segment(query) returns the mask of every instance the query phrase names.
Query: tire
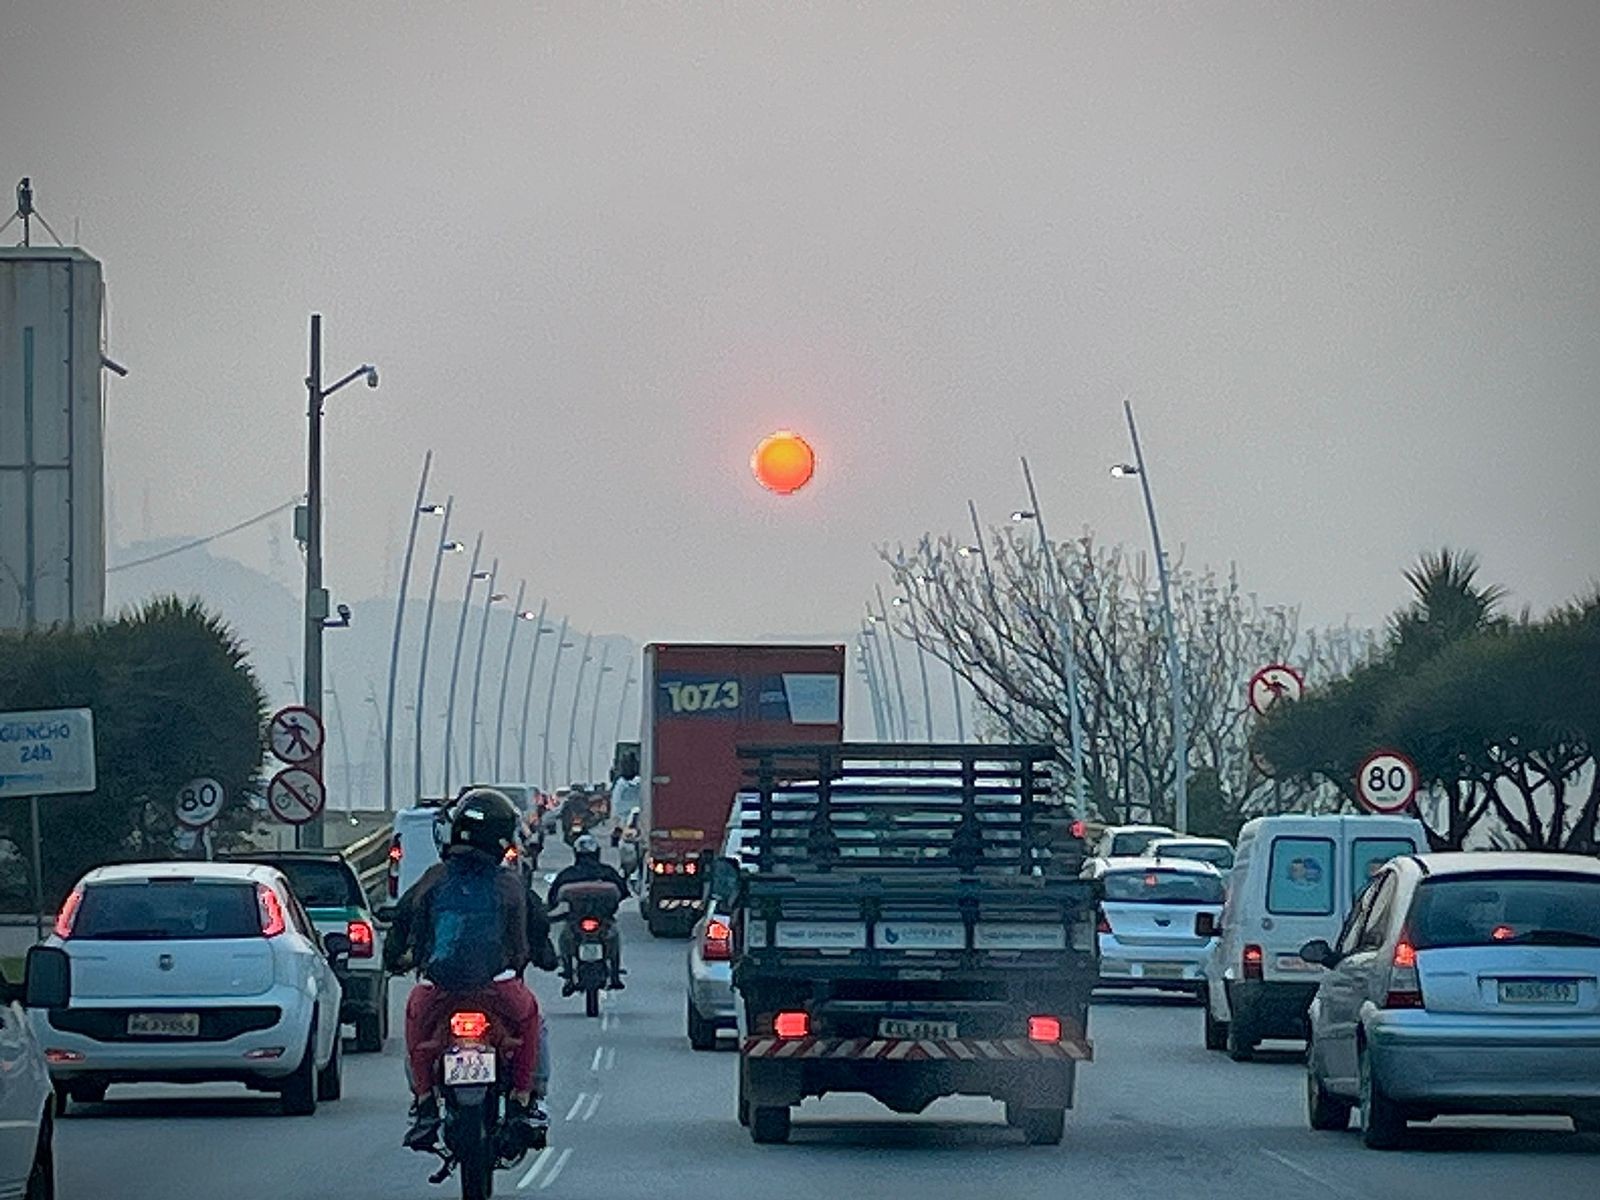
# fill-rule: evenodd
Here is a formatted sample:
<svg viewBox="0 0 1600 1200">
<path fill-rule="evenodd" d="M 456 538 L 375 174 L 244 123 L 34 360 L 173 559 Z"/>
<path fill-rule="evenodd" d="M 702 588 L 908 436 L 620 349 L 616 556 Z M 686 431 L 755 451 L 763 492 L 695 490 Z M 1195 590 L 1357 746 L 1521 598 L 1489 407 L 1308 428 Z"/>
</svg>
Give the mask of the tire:
<svg viewBox="0 0 1600 1200">
<path fill-rule="evenodd" d="M 1571 1117 L 1577 1134 L 1600 1134 L 1600 1113 L 1592 1113 L 1590 1114 L 1575 1114 Z"/>
<path fill-rule="evenodd" d="M 757 1106 L 750 1108 L 750 1122 L 749 1127 L 752 1139 L 756 1144 L 782 1144 L 788 1141 L 791 1128 L 791 1112 L 787 1106 L 777 1107 Z"/>
<path fill-rule="evenodd" d="M 716 1049 L 717 1041 L 717 1028 L 715 1022 L 702 1018 L 695 1007 L 692 998 L 687 1001 L 687 1034 L 692 1048 L 697 1051 L 712 1051 Z"/>
<path fill-rule="evenodd" d="M 1208 997 L 1203 997 L 1202 1001 L 1205 1005 L 1204 1018 L 1204 1046 L 1206 1050 L 1219 1052 L 1227 1049 L 1228 1044 L 1229 1024 L 1216 1019 L 1211 1010 Z"/>
<path fill-rule="evenodd" d="M 291 1075 L 279 1085 L 282 1113 L 286 1116 L 296 1117 L 313 1115 L 317 1107 L 317 1072 L 315 1064 L 316 1029 L 314 1021 L 301 1062 Z"/>
<path fill-rule="evenodd" d="M 72 1101 L 79 1104 L 98 1104 L 104 1102 L 108 1089 L 108 1084 L 101 1082 L 83 1082 L 68 1085 L 68 1091 Z"/>
<path fill-rule="evenodd" d="M 1406 1139 L 1406 1118 L 1402 1109 L 1383 1092 L 1381 1083 L 1373 1077 L 1369 1056 L 1363 1048 L 1359 1061 L 1363 1142 L 1367 1148 L 1377 1150 L 1393 1150 L 1401 1147 Z"/>
<path fill-rule="evenodd" d="M 64 1117 L 69 1115 L 70 1099 L 70 1091 L 68 1085 L 58 1082 L 53 1084 L 53 1114 L 57 1117 Z"/>
<path fill-rule="evenodd" d="M 1235 1062 L 1247 1062 L 1253 1059 L 1256 1047 L 1259 1041 L 1247 1012 L 1237 1005 L 1233 1005 L 1232 1018 L 1227 1027 L 1225 1041 L 1225 1049 L 1230 1059 Z"/>
<path fill-rule="evenodd" d="M 1347 1130 L 1354 1105 L 1350 1102 L 1329 1094 L 1318 1079 L 1311 1064 L 1313 1057 L 1309 1050 L 1306 1078 L 1308 1120 L 1311 1130 L 1327 1132 L 1341 1132 Z"/>
<path fill-rule="evenodd" d="M 39 1139 L 22 1200 L 54 1200 L 56 1194 L 53 1149 L 53 1122 L 47 1112 L 41 1123 Z"/>
<path fill-rule="evenodd" d="M 457 1157 L 462 1200 L 489 1200 L 493 1193 L 495 1159 L 490 1139 L 482 1117 L 487 1110 L 480 1105 L 474 1110 L 478 1115 L 476 1119 L 461 1120 L 453 1126 L 452 1151 Z"/>
<path fill-rule="evenodd" d="M 1061 1108 L 1033 1108 L 1020 1110 L 1016 1115 L 1015 1126 L 1020 1129 L 1028 1145 L 1060 1145 L 1064 1135 L 1065 1110 Z M 1008 1110 L 1008 1122 L 1011 1117 Z"/>
<path fill-rule="evenodd" d="M 597 1018 L 600 1014 L 600 992 L 598 988 L 590 988 L 585 991 L 585 1015 L 590 1018 Z"/>
<path fill-rule="evenodd" d="M 385 1014 L 381 1009 L 377 1012 L 360 1014 L 355 1021 L 355 1049 L 362 1053 L 381 1053 L 386 1037 Z"/>
<path fill-rule="evenodd" d="M 342 1037 L 336 1034 L 330 1059 L 327 1065 L 317 1073 L 316 1084 L 316 1095 L 319 1102 L 340 1100 L 342 1093 L 342 1062 L 343 1056 Z"/>
<path fill-rule="evenodd" d="M 738 1123 L 745 1128 L 749 1128 L 751 1123 L 751 1112 L 750 1105 L 746 1097 L 746 1091 L 743 1070 L 741 1069 L 738 1085 L 737 1106 L 737 1115 Z"/>
</svg>

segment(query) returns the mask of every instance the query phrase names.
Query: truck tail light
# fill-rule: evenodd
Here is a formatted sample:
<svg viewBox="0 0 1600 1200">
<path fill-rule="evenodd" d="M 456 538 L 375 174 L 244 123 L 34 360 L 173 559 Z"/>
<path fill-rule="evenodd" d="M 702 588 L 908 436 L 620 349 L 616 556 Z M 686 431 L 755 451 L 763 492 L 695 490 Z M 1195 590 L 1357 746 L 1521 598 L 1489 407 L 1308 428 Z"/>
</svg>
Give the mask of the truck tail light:
<svg viewBox="0 0 1600 1200">
<path fill-rule="evenodd" d="M 1058 1017 L 1046 1015 L 1035 1015 L 1028 1018 L 1028 1036 L 1030 1041 L 1052 1043 L 1062 1041 L 1062 1023 Z"/>
<path fill-rule="evenodd" d="M 350 942 L 352 958 L 370 958 L 374 955 L 375 940 L 373 926 L 365 920 L 352 920 L 347 923 L 347 936 Z"/>
<path fill-rule="evenodd" d="M 1250 944 L 1243 947 L 1242 960 L 1242 977 L 1246 980 L 1262 980 L 1264 976 L 1264 952 L 1260 945 Z"/>
<path fill-rule="evenodd" d="M 732 956 L 732 930 L 729 924 L 719 919 L 712 919 L 707 922 L 702 941 L 702 958 L 707 961 L 729 961 Z"/>
<path fill-rule="evenodd" d="M 1396 946 L 1392 960 L 1389 984 L 1383 1005 L 1387 1009 L 1420 1009 L 1425 1007 L 1417 967 L 1416 951 L 1410 941 L 1403 938 Z"/>
<path fill-rule="evenodd" d="M 777 1014 L 774 1019 L 774 1031 L 777 1037 L 785 1039 L 794 1039 L 807 1037 L 810 1033 L 810 1025 L 809 1014 L 804 1011 L 785 1011 Z"/>
</svg>

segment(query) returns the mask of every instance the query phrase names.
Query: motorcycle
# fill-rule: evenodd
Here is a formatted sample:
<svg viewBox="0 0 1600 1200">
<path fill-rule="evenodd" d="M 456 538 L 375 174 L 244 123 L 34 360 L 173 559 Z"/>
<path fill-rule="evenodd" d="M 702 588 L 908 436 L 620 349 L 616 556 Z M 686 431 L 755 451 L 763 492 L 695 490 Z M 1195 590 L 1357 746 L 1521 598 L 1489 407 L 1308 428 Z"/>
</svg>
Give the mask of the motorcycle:
<svg viewBox="0 0 1600 1200">
<path fill-rule="evenodd" d="M 611 987 L 612 969 L 608 949 L 616 913 L 622 899 L 613 883 L 569 883 L 561 889 L 558 908 L 567 910 L 560 914 L 567 922 L 572 936 L 574 981 L 584 996 L 586 1016 L 593 1018 L 600 1015 L 600 993 Z"/>
<path fill-rule="evenodd" d="M 495 1171 L 515 1167 L 530 1150 L 543 1150 L 548 1140 L 544 1126 L 514 1126 L 507 1118 L 510 1084 L 505 1072 L 498 1038 L 487 1013 L 464 1010 L 452 1013 L 440 1063 L 442 1132 L 433 1152 L 442 1159 L 442 1167 L 428 1180 L 435 1185 L 442 1183 L 454 1172 L 459 1172 L 462 1200 L 489 1200 L 493 1193 Z"/>
</svg>

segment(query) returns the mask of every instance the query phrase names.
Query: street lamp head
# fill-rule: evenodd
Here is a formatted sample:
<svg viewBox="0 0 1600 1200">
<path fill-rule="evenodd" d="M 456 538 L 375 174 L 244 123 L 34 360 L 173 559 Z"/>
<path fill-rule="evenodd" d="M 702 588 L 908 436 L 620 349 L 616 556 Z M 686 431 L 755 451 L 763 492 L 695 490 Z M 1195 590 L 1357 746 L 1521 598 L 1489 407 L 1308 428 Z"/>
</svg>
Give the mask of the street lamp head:
<svg viewBox="0 0 1600 1200">
<path fill-rule="evenodd" d="M 1121 478 L 1135 476 L 1139 474 L 1139 470 L 1137 466 L 1126 463 L 1119 463 L 1111 466 L 1109 470 L 1110 474 L 1113 478 Z"/>
<path fill-rule="evenodd" d="M 1027 510 L 1016 510 L 1011 513 L 1011 520 L 1018 523 L 1036 518 L 1037 513 Z"/>
<path fill-rule="evenodd" d="M 461 542 L 452 540 L 443 544 L 441 551 L 449 553 L 461 553 L 465 552 L 466 548 L 465 544 Z"/>
<path fill-rule="evenodd" d="M 418 512 L 425 515 L 440 515 L 445 512 L 445 508 L 442 504 L 431 503 L 419 506 Z"/>
<path fill-rule="evenodd" d="M 538 613 L 528 610 L 523 610 L 517 613 L 517 619 L 525 621 L 533 621 L 538 619 Z"/>
<path fill-rule="evenodd" d="M 895 596 L 891 602 L 894 607 L 900 607 L 905 606 L 908 602 L 906 598 L 902 596 Z"/>
<path fill-rule="evenodd" d="M 496 592 L 491 594 L 488 598 L 488 603 L 497 603 L 506 600 L 508 597 L 506 593 Z"/>
<path fill-rule="evenodd" d="M 970 557 L 982 555 L 982 548 L 976 545 L 965 545 L 958 548 L 957 552 L 960 557 Z"/>
<path fill-rule="evenodd" d="M 379 385 L 379 375 L 376 367 L 372 365 L 366 365 L 363 369 L 366 383 L 369 388 L 376 389 Z"/>
<path fill-rule="evenodd" d="M 486 570 L 479 570 L 472 573 L 472 579 L 477 580 L 485 580 L 490 578 L 490 572 Z"/>
</svg>

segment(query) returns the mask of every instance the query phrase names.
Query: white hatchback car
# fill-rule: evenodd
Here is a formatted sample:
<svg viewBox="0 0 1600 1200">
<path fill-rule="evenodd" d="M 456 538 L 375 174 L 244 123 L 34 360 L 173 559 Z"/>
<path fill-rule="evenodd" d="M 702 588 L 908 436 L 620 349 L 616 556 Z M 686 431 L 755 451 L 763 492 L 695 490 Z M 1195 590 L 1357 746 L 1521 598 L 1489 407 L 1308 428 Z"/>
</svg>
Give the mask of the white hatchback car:
<svg viewBox="0 0 1600 1200">
<path fill-rule="evenodd" d="M 1103 892 L 1098 929 L 1100 968 L 1099 986 L 1179 990 L 1201 997 L 1204 993 L 1203 964 L 1210 950 L 1210 939 L 1197 931 L 1197 918 L 1204 912 L 1214 920 L 1220 915 L 1224 899 L 1223 877 L 1209 864 L 1175 859 L 1112 859 L 1100 880 Z"/>
<path fill-rule="evenodd" d="M 64 949 L 71 961 L 71 1004 L 30 1014 L 50 1065 L 60 1113 L 70 1101 L 98 1103 L 112 1083 L 148 1081 L 178 1083 L 229 1081 L 280 1094 L 286 1115 L 310 1115 L 319 1101 L 338 1100 L 341 1091 L 340 986 L 335 970 L 349 956 L 348 938 L 338 933 L 320 938 L 282 873 L 269 866 L 240 863 L 170 862 L 109 866 L 90 871 L 68 896 L 47 944 Z"/>
</svg>

